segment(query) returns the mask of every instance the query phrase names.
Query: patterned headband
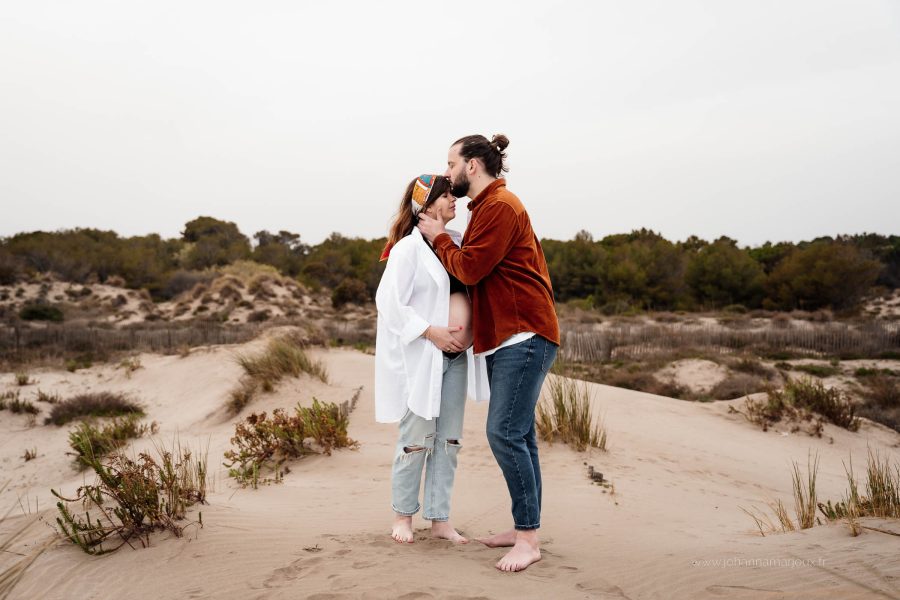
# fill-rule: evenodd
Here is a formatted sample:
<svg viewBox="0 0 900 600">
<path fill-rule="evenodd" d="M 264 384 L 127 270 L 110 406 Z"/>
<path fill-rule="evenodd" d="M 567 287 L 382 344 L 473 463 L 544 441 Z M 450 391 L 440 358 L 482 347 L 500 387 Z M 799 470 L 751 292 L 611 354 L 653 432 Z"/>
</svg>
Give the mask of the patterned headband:
<svg viewBox="0 0 900 600">
<path fill-rule="evenodd" d="M 417 215 L 424 207 L 429 199 L 430 193 L 435 182 L 441 176 L 433 174 L 422 174 L 416 180 L 412 194 L 411 206 L 413 215 Z"/>
<path fill-rule="evenodd" d="M 412 215 L 417 216 L 427 203 L 434 184 L 443 175 L 429 174 L 424 174 L 417 177 L 413 188 L 411 202 Z M 393 245 L 391 242 L 387 242 L 380 257 L 379 261 L 387 260 Z"/>
</svg>

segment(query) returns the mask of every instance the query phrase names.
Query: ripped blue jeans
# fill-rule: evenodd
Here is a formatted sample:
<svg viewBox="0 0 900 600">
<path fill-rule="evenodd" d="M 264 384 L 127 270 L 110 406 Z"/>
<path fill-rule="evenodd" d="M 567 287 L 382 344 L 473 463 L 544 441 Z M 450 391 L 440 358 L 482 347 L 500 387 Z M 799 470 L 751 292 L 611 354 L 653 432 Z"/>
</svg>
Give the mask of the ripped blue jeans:
<svg viewBox="0 0 900 600">
<path fill-rule="evenodd" d="M 420 510 L 419 495 L 423 466 L 425 473 L 423 518 L 434 521 L 445 521 L 449 519 L 450 501 L 462 434 L 467 382 L 467 355 L 463 352 L 451 360 L 444 355 L 440 416 L 431 420 L 425 419 L 408 410 L 399 425 L 399 436 L 392 467 L 392 507 L 395 513 L 402 515 L 414 515 Z"/>
</svg>

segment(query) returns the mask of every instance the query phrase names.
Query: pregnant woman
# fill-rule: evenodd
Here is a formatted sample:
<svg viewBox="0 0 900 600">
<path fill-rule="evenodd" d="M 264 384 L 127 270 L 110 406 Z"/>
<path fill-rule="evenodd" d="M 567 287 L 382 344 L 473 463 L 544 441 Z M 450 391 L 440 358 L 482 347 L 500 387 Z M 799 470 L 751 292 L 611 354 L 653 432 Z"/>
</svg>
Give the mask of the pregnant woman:
<svg viewBox="0 0 900 600">
<path fill-rule="evenodd" d="M 469 366 L 473 359 L 466 351 L 472 344 L 471 309 L 465 286 L 446 272 L 430 245 L 415 226 L 421 213 L 446 223 L 455 217 L 455 199 L 450 192 L 449 179 L 438 175 L 422 175 L 409 183 L 392 226 L 382 258 L 387 264 L 376 294 L 377 322 L 375 393 L 376 422 L 399 422 L 399 434 L 392 465 L 392 508 L 395 514 L 391 537 L 399 543 L 413 543 L 412 516 L 420 510 L 419 495 L 424 467 L 424 518 L 431 521 L 431 535 L 458 543 L 468 543 L 449 523 L 450 502 L 462 432 Z M 462 237 L 456 232 L 449 232 L 458 246 Z"/>
</svg>

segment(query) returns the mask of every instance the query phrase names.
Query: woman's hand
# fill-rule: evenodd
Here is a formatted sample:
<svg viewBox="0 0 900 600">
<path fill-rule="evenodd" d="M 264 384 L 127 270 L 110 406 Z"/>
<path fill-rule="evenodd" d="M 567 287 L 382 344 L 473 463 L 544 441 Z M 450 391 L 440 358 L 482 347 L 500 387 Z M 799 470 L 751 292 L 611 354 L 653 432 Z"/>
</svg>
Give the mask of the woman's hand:
<svg viewBox="0 0 900 600">
<path fill-rule="evenodd" d="M 457 332 L 462 330 L 463 328 L 459 326 L 444 327 L 436 326 L 429 326 L 423 334 L 425 338 L 432 342 L 436 346 L 443 351 L 450 352 L 459 352 L 466 349 L 451 335 L 451 332 Z"/>
</svg>

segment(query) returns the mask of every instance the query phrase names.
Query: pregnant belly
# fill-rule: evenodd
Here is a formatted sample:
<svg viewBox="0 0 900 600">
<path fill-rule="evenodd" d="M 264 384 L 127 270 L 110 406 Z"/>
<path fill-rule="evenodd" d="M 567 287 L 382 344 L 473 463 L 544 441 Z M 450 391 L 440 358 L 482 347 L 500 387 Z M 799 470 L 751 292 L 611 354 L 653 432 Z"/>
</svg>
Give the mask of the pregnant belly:
<svg viewBox="0 0 900 600">
<path fill-rule="evenodd" d="M 464 348 L 470 347 L 473 342 L 473 336 L 471 322 L 471 305 L 467 294 L 460 292 L 450 294 L 449 303 L 449 318 L 448 322 L 449 326 L 460 326 L 464 328 L 461 331 L 450 333 Z"/>
</svg>

